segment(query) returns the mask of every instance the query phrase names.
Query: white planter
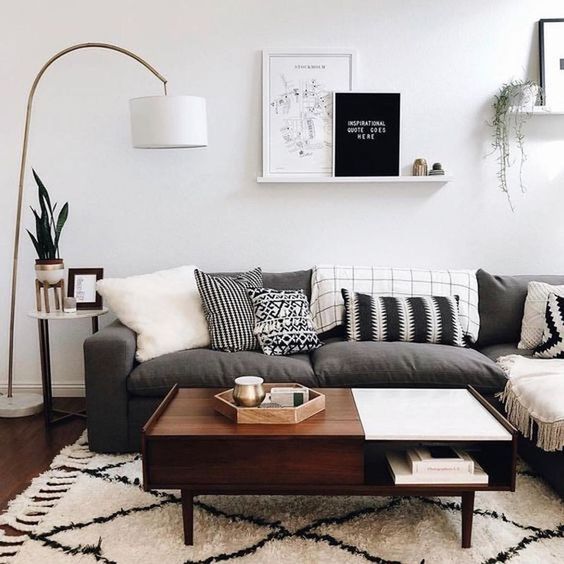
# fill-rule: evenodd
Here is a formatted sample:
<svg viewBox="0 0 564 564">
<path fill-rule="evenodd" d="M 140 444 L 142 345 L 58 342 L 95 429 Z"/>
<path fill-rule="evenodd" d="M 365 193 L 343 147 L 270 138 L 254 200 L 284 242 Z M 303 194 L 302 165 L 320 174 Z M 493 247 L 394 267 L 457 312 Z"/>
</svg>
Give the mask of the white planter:
<svg viewBox="0 0 564 564">
<path fill-rule="evenodd" d="M 38 280 L 43 283 L 47 283 L 51 285 L 57 284 L 59 282 L 64 279 L 65 272 L 63 259 L 56 259 L 58 260 L 44 261 L 40 261 L 36 260 L 35 268 L 37 281 Z"/>
<path fill-rule="evenodd" d="M 530 109 L 537 105 L 540 91 L 539 86 L 535 85 L 527 85 L 522 88 L 518 94 L 517 92 L 513 98 L 512 105 L 525 110 Z"/>
</svg>

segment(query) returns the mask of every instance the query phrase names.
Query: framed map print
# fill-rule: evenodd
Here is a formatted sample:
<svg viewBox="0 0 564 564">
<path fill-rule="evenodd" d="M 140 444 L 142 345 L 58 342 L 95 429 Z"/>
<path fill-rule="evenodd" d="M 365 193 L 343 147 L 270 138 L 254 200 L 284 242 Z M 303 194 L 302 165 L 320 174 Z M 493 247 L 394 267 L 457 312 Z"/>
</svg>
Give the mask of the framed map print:
<svg viewBox="0 0 564 564">
<path fill-rule="evenodd" d="M 263 176 L 305 175 L 332 176 L 333 130 L 333 91 L 352 91 L 354 84 L 354 50 L 305 50 L 301 51 L 263 51 Z"/>
</svg>

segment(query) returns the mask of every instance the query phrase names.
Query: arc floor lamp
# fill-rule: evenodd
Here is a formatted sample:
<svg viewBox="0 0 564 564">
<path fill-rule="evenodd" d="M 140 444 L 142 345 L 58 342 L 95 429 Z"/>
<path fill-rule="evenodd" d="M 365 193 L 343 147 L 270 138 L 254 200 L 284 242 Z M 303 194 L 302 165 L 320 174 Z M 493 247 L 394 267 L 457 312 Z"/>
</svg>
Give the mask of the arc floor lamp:
<svg viewBox="0 0 564 564">
<path fill-rule="evenodd" d="M 37 86 L 46 70 L 57 60 L 67 54 L 78 50 L 91 48 L 106 49 L 126 55 L 142 65 L 161 81 L 164 89 L 164 95 L 130 99 L 130 108 L 132 144 L 137 148 L 190 148 L 207 146 L 207 134 L 206 103 L 204 98 L 192 96 L 167 96 L 167 79 L 142 58 L 127 49 L 109 43 L 83 43 L 68 47 L 52 56 L 43 66 L 33 81 L 28 97 L 20 166 L 18 195 L 15 226 L 11 286 L 7 395 L 0 395 L 0 417 L 19 417 L 36 413 L 42 409 L 42 397 L 38 394 L 13 394 L 14 345 L 14 335 L 15 331 L 18 260 L 26 162 L 33 102 Z"/>
</svg>

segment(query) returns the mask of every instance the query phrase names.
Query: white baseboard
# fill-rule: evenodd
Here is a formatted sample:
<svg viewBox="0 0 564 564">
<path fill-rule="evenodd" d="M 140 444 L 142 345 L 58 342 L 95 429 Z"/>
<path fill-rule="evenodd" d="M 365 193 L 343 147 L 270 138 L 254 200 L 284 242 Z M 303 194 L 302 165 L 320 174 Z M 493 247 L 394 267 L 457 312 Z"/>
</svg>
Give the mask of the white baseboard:
<svg viewBox="0 0 564 564">
<path fill-rule="evenodd" d="M 53 397 L 85 397 L 85 389 L 83 383 L 68 383 L 66 384 L 54 384 L 52 387 Z M 13 389 L 14 393 L 36 393 L 42 395 L 42 388 L 41 384 L 14 384 Z M 3 394 L 7 392 L 6 388 L 2 387 L 0 390 Z"/>
</svg>

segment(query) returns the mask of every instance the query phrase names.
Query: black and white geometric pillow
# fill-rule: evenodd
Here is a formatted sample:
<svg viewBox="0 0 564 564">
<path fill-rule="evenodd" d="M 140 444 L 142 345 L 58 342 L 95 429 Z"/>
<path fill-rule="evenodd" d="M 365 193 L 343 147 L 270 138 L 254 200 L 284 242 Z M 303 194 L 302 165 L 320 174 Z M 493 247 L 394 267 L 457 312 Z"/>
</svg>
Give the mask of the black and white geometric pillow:
<svg viewBox="0 0 564 564">
<path fill-rule="evenodd" d="M 246 289 L 253 288 L 258 288 L 263 285 L 261 268 L 259 267 L 248 272 L 231 276 L 223 275 L 211 275 L 196 269 L 194 274 L 202 302 L 210 333 L 211 349 L 230 352 L 250 350 L 257 350 L 258 342 L 253 333 L 254 323 L 253 308 Z"/>
<path fill-rule="evenodd" d="M 538 358 L 555 358 L 564 359 L 564 297 L 557 295 L 551 292 L 548 297 L 545 316 L 545 325 L 541 344 L 536 347 L 534 351 L 534 356 Z"/>
<path fill-rule="evenodd" d="M 279 290 L 260 288 L 247 291 L 252 302 L 255 320 L 254 332 L 264 353 L 268 355 L 289 355 L 313 350 L 321 346 L 319 339 L 311 318 L 308 299 L 302 290 Z"/>
<path fill-rule="evenodd" d="M 383 296 L 373 296 L 342 289 L 345 306 L 346 333 L 348 341 L 396 341 L 441 344 L 464 347 L 463 333 L 458 314 L 458 297 L 441 296 L 413 297 L 404 298 Z"/>
</svg>

